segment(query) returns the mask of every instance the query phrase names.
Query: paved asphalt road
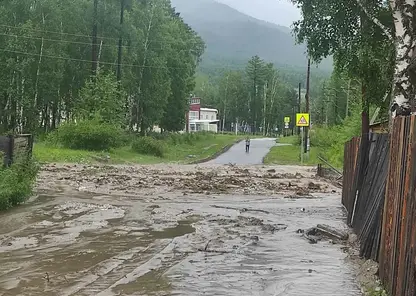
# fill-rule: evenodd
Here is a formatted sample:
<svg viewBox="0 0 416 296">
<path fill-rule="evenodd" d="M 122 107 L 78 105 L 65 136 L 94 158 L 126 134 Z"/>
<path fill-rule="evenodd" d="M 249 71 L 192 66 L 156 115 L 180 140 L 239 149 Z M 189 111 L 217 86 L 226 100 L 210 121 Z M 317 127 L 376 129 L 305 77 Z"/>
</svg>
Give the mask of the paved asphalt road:
<svg viewBox="0 0 416 296">
<path fill-rule="evenodd" d="M 230 163 L 240 165 L 249 165 L 262 164 L 263 159 L 274 145 L 286 145 L 284 144 L 276 144 L 276 139 L 270 138 L 262 138 L 260 139 L 251 139 L 250 152 L 248 153 L 245 152 L 245 141 L 240 142 L 236 144 L 230 149 L 226 152 L 215 159 L 214 159 L 206 163 L 211 164 L 228 164 Z"/>
</svg>

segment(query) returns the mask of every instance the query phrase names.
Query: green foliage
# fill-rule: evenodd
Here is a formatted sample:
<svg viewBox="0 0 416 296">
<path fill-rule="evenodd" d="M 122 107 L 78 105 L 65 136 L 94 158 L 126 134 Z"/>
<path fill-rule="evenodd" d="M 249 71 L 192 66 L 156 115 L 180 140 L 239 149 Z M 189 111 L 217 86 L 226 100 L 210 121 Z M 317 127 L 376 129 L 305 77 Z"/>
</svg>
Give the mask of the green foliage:
<svg viewBox="0 0 416 296">
<path fill-rule="evenodd" d="M 358 111 L 360 106 L 356 106 L 354 109 L 353 115 L 342 121 L 341 124 L 330 127 L 316 127 L 311 130 L 310 139 L 311 145 L 318 148 L 320 153 L 333 165 L 340 168 L 343 166 L 344 146 L 345 142 L 349 141 L 353 136 L 360 136 L 361 132 L 361 115 Z"/>
<path fill-rule="evenodd" d="M 296 145 L 300 145 L 301 143 L 301 137 L 297 135 L 293 135 L 295 136 L 282 137 L 278 138 L 277 143 L 286 144 Z"/>
<path fill-rule="evenodd" d="M 9 168 L 0 167 L 0 211 L 7 210 L 14 206 L 18 205 L 26 201 L 27 198 L 32 194 L 32 190 L 37 173 L 39 168 L 38 168 L 37 164 L 32 161 L 26 162 L 18 162 L 14 164 Z"/>
<path fill-rule="evenodd" d="M 102 152 L 82 150 L 75 150 L 61 147 L 45 142 L 39 142 L 34 145 L 34 155 L 37 160 L 41 162 L 76 163 L 88 163 L 101 162 L 117 164 L 120 163 L 138 163 L 142 164 L 163 163 L 173 163 L 171 162 L 187 163 L 206 158 L 211 156 L 222 150 L 225 146 L 233 144 L 237 140 L 242 138 L 241 136 L 204 133 L 199 134 L 197 133 L 193 136 L 171 133 L 155 134 L 146 137 L 152 139 L 163 146 L 163 157 L 158 157 L 151 154 L 145 154 L 136 152 L 132 147 L 132 143 L 139 139 L 135 134 L 130 136 L 131 141 L 125 141 L 124 147 L 115 148 L 108 151 Z"/>
<path fill-rule="evenodd" d="M 153 143 L 150 144 L 155 144 L 159 143 L 163 146 L 165 144 L 172 147 L 172 146 L 183 145 L 195 146 L 198 142 L 210 140 L 215 140 L 215 134 L 209 132 L 187 133 L 172 133 L 166 132 L 162 133 L 149 133 L 147 137 L 142 138 L 148 140 Z M 136 149 L 133 149 L 139 153 L 143 153 Z M 153 139 L 157 142 L 152 142 Z M 143 146 L 149 146 L 148 144 Z"/>
<path fill-rule="evenodd" d="M 99 120 L 95 119 L 91 120 L 86 120 L 78 122 L 79 123 L 70 122 L 63 124 L 54 132 L 48 136 L 48 142 L 52 144 L 57 144 L 70 149 L 75 149 L 95 151 L 104 151 L 122 146 L 125 142 L 125 137 L 122 129 L 112 124 L 100 122 Z"/>
<path fill-rule="evenodd" d="M 329 55 L 334 55 L 336 70 L 346 73 L 349 77 L 358 79 L 363 86 L 363 103 L 362 108 L 367 111 L 370 104 L 382 104 L 382 97 L 391 91 L 395 60 L 395 53 L 394 40 L 391 40 L 374 20 L 375 19 L 393 36 L 394 28 L 393 19 L 388 1 L 363 1 L 359 6 L 355 0 L 340 1 L 336 0 L 321 1 L 307 0 L 291 0 L 301 8 L 303 18 L 295 23 L 295 33 L 299 42 L 306 42 L 308 46 L 308 52 L 312 59 L 318 61 Z"/>
<path fill-rule="evenodd" d="M 388 296 L 388 293 L 383 289 L 377 289 L 373 288 L 375 289 L 371 289 L 365 293 L 367 294 L 365 295 L 372 296 Z"/>
<path fill-rule="evenodd" d="M 110 72 L 106 74 L 99 72 L 97 76 L 87 81 L 84 87 L 80 92 L 80 97 L 76 107 L 78 116 L 84 120 L 91 120 L 98 116 L 100 117 L 103 122 L 121 126 L 125 118 L 124 114 L 123 105 L 124 94 L 118 90 L 118 84 L 113 73 Z"/>
<path fill-rule="evenodd" d="M 144 137 L 139 137 L 133 142 L 132 147 L 133 151 L 134 151 L 140 154 L 148 155 L 152 155 L 158 157 L 163 157 L 166 149 L 165 147 L 165 143 L 160 140 L 157 140 L 151 137 L 146 136 Z"/>
<path fill-rule="evenodd" d="M 265 164 L 289 165 L 300 165 L 301 163 L 300 148 L 299 144 L 295 146 L 276 146 L 272 148 L 265 158 L 264 161 Z M 315 147 L 311 147 L 310 153 L 309 155 L 309 159 L 304 158 L 304 165 L 316 165 L 318 162 L 317 154 L 318 156 L 318 149 Z"/>
<path fill-rule="evenodd" d="M 120 25 L 120 1 L 98 1 L 97 17 L 93 12 L 94 1 L 80 0 L 66 1 L 60 0 L 52 1 L 48 0 L 33 4 L 33 0 L 1 1 L 0 6 L 0 26 L 3 30 L 0 39 L 2 71 L 0 73 L 0 87 L 2 91 L 0 102 L 0 131 L 16 130 L 20 123 L 24 132 L 39 132 L 46 133 L 57 128 L 61 122 L 76 120 L 90 120 L 98 114 L 103 122 L 126 126 L 144 133 L 154 125 L 161 123 L 162 119 L 170 119 L 165 124 L 167 129 L 177 130 L 183 124 L 186 100 L 193 85 L 194 74 L 204 49 L 204 42 L 182 19 L 173 9 L 169 0 L 125 1 L 124 22 Z M 98 42 L 97 59 L 99 71 L 97 75 L 91 71 L 91 38 L 92 24 L 96 21 L 98 28 Z M 118 41 L 121 37 L 121 63 L 120 82 L 116 76 L 119 49 Z M 167 106 L 178 109 L 166 114 Z"/>
<path fill-rule="evenodd" d="M 170 139 L 168 140 L 170 144 L 175 145 L 179 145 L 183 144 L 190 145 L 196 145 L 199 141 L 214 140 L 215 138 L 215 134 L 207 132 L 197 132 L 199 133 L 194 133 L 174 134 L 170 134 Z"/>
<path fill-rule="evenodd" d="M 218 81 L 214 82 L 207 77 L 198 79 L 199 92 L 196 94 L 204 97 L 204 105 L 215 107 L 219 109 L 219 119 L 223 121 L 224 128 L 229 131 L 234 129 L 234 123 L 238 122 L 239 126 L 250 127 L 251 133 L 267 135 L 273 134 L 276 128 L 283 129 L 283 118 L 286 116 L 293 116 L 298 104 L 296 92 L 292 86 L 283 80 L 282 75 L 274 68 L 273 64 L 266 62 L 256 55 L 247 62 L 245 71 L 226 71 Z"/>
</svg>

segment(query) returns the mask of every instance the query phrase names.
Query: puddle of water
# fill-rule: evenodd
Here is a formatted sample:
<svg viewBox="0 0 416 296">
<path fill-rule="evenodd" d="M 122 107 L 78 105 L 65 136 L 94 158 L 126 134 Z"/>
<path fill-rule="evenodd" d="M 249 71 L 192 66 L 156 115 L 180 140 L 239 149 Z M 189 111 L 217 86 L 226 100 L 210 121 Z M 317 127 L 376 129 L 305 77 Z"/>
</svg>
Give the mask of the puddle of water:
<svg viewBox="0 0 416 296">
<path fill-rule="evenodd" d="M 167 268 L 162 268 L 158 269 L 152 270 L 138 278 L 137 280 L 132 283 L 117 287 L 113 291 L 119 295 L 170 295 L 169 291 L 172 289 L 172 285 L 169 280 L 169 279 L 164 276 L 164 272 L 165 272 Z"/>
<path fill-rule="evenodd" d="M 164 230 L 160 231 L 149 231 L 149 235 L 154 238 L 157 239 L 170 239 L 188 234 L 195 232 L 195 228 L 192 226 L 190 221 L 179 221 L 177 226 L 170 228 L 165 228 Z"/>
</svg>

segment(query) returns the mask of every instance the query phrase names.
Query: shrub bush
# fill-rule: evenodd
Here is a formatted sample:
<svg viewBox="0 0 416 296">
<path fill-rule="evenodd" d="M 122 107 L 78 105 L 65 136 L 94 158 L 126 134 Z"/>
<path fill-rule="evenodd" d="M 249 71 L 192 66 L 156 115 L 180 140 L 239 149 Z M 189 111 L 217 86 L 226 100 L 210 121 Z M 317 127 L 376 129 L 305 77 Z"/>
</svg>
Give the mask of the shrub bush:
<svg viewBox="0 0 416 296">
<path fill-rule="evenodd" d="M 66 148 L 73 149 L 95 151 L 105 151 L 111 148 L 117 148 L 127 143 L 128 141 L 127 137 L 122 129 L 110 124 L 102 123 L 96 120 L 89 120 L 87 121 L 82 121 L 78 123 L 66 123 L 62 125 L 54 132 L 48 135 L 47 142 L 53 144 L 59 144 Z"/>
<path fill-rule="evenodd" d="M 319 148 L 319 152 L 333 165 L 340 168 L 343 166 L 344 146 L 345 142 L 350 140 L 353 136 L 359 136 L 361 131 L 361 120 L 360 113 L 356 112 L 350 117 L 343 121 L 342 125 L 333 126 L 328 128 L 324 127 L 315 127 L 311 132 L 311 145 Z"/>
<path fill-rule="evenodd" d="M 161 141 L 148 136 L 144 137 L 139 137 L 133 142 L 132 146 L 132 150 L 138 153 L 147 155 L 151 155 L 159 157 L 164 157 L 165 149 L 165 143 Z"/>
<path fill-rule="evenodd" d="M 26 161 L 28 162 L 17 163 L 13 164 L 10 168 L 5 168 L 0 165 L 0 210 L 6 210 L 18 205 L 26 201 L 28 197 L 32 194 L 33 185 L 38 171 L 38 166 L 32 161 Z"/>
<path fill-rule="evenodd" d="M 199 141 L 210 139 L 215 137 L 215 134 L 210 132 L 198 132 L 194 133 L 174 134 L 170 134 L 170 140 L 171 144 L 176 145 L 184 144 L 189 145 L 194 145 Z"/>
</svg>

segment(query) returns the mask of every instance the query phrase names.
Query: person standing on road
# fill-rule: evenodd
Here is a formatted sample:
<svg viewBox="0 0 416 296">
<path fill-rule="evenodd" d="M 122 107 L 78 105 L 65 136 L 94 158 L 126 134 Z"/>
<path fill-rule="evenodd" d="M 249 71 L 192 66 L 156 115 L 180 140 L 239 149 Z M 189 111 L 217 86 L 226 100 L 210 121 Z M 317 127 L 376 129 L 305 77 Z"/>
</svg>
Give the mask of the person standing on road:
<svg viewBox="0 0 416 296">
<path fill-rule="evenodd" d="M 248 153 L 250 148 L 250 141 L 249 137 L 247 137 L 245 142 L 246 144 L 246 153 Z"/>
</svg>

